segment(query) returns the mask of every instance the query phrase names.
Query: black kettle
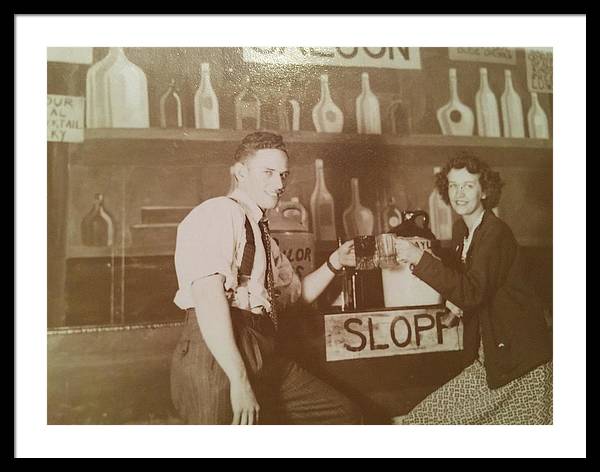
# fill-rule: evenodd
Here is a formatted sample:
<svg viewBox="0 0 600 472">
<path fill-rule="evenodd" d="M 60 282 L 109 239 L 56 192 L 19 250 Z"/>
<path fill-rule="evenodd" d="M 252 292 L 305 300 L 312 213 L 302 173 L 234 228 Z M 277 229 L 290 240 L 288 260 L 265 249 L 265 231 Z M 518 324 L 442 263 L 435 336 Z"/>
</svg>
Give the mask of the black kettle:
<svg viewBox="0 0 600 472">
<path fill-rule="evenodd" d="M 431 249 L 436 254 L 439 252 L 440 246 L 439 242 L 429 227 L 429 216 L 427 212 L 423 210 L 407 210 L 401 212 L 402 218 L 402 222 L 398 225 L 390 229 L 389 233 L 395 234 L 396 236 L 407 237 L 418 237 L 430 240 L 431 242 Z"/>
</svg>

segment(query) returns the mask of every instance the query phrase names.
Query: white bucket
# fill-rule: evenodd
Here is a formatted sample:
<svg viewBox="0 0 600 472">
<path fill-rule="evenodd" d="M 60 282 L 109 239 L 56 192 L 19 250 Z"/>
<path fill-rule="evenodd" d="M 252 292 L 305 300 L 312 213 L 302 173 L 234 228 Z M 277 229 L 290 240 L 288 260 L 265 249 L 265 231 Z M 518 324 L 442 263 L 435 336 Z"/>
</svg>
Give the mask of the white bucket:
<svg viewBox="0 0 600 472">
<path fill-rule="evenodd" d="M 405 307 L 410 306 L 433 305 L 441 304 L 443 300 L 441 295 L 435 290 L 413 274 L 409 264 L 402 263 L 398 263 L 394 268 L 381 268 L 384 299 L 384 303 L 386 307 Z M 416 243 L 425 250 L 430 251 L 431 242 L 423 238 L 413 237 L 411 238 L 404 238 Z"/>
</svg>

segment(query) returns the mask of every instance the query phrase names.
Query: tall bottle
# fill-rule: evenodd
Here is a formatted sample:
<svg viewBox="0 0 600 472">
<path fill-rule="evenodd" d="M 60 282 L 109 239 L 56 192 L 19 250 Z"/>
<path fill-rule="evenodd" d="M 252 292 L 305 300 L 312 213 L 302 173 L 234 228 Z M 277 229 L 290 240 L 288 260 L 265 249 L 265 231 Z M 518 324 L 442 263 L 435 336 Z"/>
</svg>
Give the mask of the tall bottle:
<svg viewBox="0 0 600 472">
<path fill-rule="evenodd" d="M 86 79 L 86 108 L 87 128 L 149 128 L 149 114 L 148 91 L 146 75 L 141 68 L 128 60 L 122 47 L 110 48 L 108 56 L 97 64 L 89 69 Z"/>
<path fill-rule="evenodd" d="M 219 106 L 217 97 L 210 80 L 210 65 L 207 63 L 202 63 L 200 68 L 201 78 L 199 87 L 194 96 L 194 105 L 195 127 L 207 129 L 219 129 Z"/>
<path fill-rule="evenodd" d="M 315 128 L 317 132 L 341 132 L 343 128 L 343 124 L 344 120 L 342 111 L 332 100 L 329 87 L 328 77 L 327 73 L 320 76 L 321 92 L 321 97 L 319 101 L 312 110 L 312 117 Z"/>
<path fill-rule="evenodd" d="M 364 72 L 361 75 L 361 81 L 362 89 L 361 93 L 356 100 L 356 110 L 357 130 L 359 134 L 381 134 L 381 121 L 379 101 L 370 88 L 368 73 Z"/>
<path fill-rule="evenodd" d="M 359 182 L 357 178 L 352 178 L 351 180 L 352 200 L 350 206 L 343 212 L 343 222 L 345 233 L 348 238 L 352 238 L 363 235 L 373 235 L 374 219 L 373 212 L 368 208 L 362 205 L 360 201 L 359 188 Z"/>
<path fill-rule="evenodd" d="M 91 209 L 82 220 L 81 229 L 82 243 L 87 246 L 113 246 L 114 240 L 114 228 L 113 219 L 104 207 L 104 202 L 103 195 L 99 193 L 95 195 L 95 200 Z"/>
<path fill-rule="evenodd" d="M 537 92 L 531 92 L 531 97 L 532 103 L 528 113 L 529 138 L 548 139 L 549 137 L 549 128 L 547 116 L 539 102 Z"/>
<path fill-rule="evenodd" d="M 524 122 L 522 103 L 520 97 L 513 87 L 512 78 L 512 74 L 510 70 L 505 70 L 505 89 L 501 97 L 501 107 L 504 135 L 506 137 L 511 137 L 520 138 L 525 137 Z"/>
<path fill-rule="evenodd" d="M 436 187 L 434 188 L 430 195 L 428 200 L 429 206 L 430 221 L 431 229 L 435 236 L 439 240 L 452 240 L 452 225 L 453 221 L 452 216 L 452 210 L 450 206 L 444 202 Z M 434 167 L 434 175 L 437 175 L 441 171 L 441 167 Z"/>
<path fill-rule="evenodd" d="M 248 129 L 259 129 L 261 125 L 261 102 L 252 89 L 251 85 L 250 76 L 245 76 L 245 88 L 235 97 L 234 101 L 235 121 L 237 130 Z"/>
<path fill-rule="evenodd" d="M 174 78 L 172 78 L 166 91 L 161 97 L 159 102 L 160 114 L 160 124 L 161 128 L 179 128 L 183 127 L 182 109 L 181 100 L 176 87 Z"/>
<path fill-rule="evenodd" d="M 436 115 L 443 135 L 452 135 L 469 136 L 473 135 L 474 125 L 474 115 L 470 108 L 460 101 L 458 94 L 456 68 L 449 68 L 449 87 L 450 99 L 448 103 L 438 109 Z"/>
<path fill-rule="evenodd" d="M 489 85 L 487 68 L 480 68 L 480 87 L 476 94 L 476 111 L 478 132 L 479 136 L 494 137 L 500 137 L 500 126 L 497 101 L 495 96 Z"/>
<path fill-rule="evenodd" d="M 315 187 L 311 195 L 310 204 L 313 232 L 317 240 L 328 241 L 335 241 L 337 238 L 335 222 L 335 216 L 334 199 L 325 184 L 323 162 L 321 159 L 315 159 L 316 180 Z"/>
</svg>

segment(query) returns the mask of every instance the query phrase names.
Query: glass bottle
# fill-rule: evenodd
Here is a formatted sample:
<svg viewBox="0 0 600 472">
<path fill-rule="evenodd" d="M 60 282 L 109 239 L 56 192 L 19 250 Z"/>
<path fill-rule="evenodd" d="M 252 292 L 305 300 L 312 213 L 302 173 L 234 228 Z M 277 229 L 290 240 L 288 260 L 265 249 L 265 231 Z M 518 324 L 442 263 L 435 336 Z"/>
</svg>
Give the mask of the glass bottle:
<svg viewBox="0 0 600 472">
<path fill-rule="evenodd" d="M 522 103 L 520 97 L 513 87 L 512 78 L 512 74 L 510 70 L 505 70 L 505 89 L 501 97 L 501 107 L 504 136 L 509 137 L 521 138 L 525 137 L 524 122 Z"/>
<path fill-rule="evenodd" d="M 352 178 L 351 180 L 352 200 L 350 206 L 343 212 L 343 223 L 345 232 L 348 238 L 353 238 L 358 236 L 369 235 L 373 235 L 374 219 L 373 212 L 368 208 L 362 205 L 360 201 L 359 188 L 359 182 L 357 178 Z"/>
<path fill-rule="evenodd" d="M 475 120 L 472 110 L 461 101 L 458 94 L 457 75 L 455 68 L 449 68 L 449 91 L 450 97 L 449 102 L 437 110 L 436 116 L 443 135 L 449 135 L 472 136 L 473 134 Z"/>
<path fill-rule="evenodd" d="M 356 109 L 357 131 L 360 134 L 381 134 L 381 121 L 379 101 L 370 88 L 368 73 L 364 72 L 361 75 L 361 83 L 362 89 L 361 93 L 356 100 Z"/>
<path fill-rule="evenodd" d="M 321 92 L 321 97 L 319 101 L 312 110 L 312 117 L 315 128 L 317 132 L 341 132 L 343 128 L 343 114 L 340 108 L 332 100 L 329 87 L 328 77 L 327 73 L 320 76 Z"/>
<path fill-rule="evenodd" d="M 342 312 L 355 310 L 356 306 L 356 285 L 357 273 L 354 267 L 343 266 L 343 271 L 341 307 Z M 342 240 L 338 237 L 338 247 L 342 246 Z"/>
<path fill-rule="evenodd" d="M 235 121 L 237 130 L 248 129 L 259 129 L 261 124 L 261 103 L 259 99 L 253 91 L 251 86 L 250 77 L 246 76 L 244 79 L 245 85 L 242 91 L 235 97 L 234 101 Z"/>
<path fill-rule="evenodd" d="M 122 47 L 110 48 L 108 56 L 88 71 L 86 81 L 87 113 L 86 111 L 87 124 L 88 128 L 149 128 L 149 112 L 147 78 L 144 72 L 127 58 Z"/>
<path fill-rule="evenodd" d="M 529 134 L 530 138 L 547 139 L 549 138 L 549 128 L 547 116 L 539 102 L 537 92 L 531 92 L 531 97 L 532 103 L 528 113 L 528 120 Z"/>
<path fill-rule="evenodd" d="M 475 100 L 476 104 L 477 125 L 479 136 L 494 137 L 501 137 L 497 100 L 489 85 L 487 68 L 480 68 L 480 87 L 476 94 Z"/>
<path fill-rule="evenodd" d="M 202 63 L 200 68 L 201 76 L 200 85 L 194 96 L 194 105 L 195 127 L 206 129 L 219 129 L 219 106 L 217 97 L 210 80 L 210 65 L 207 63 Z"/>
<path fill-rule="evenodd" d="M 450 206 L 444 202 L 436 187 L 434 188 L 429 197 L 428 201 L 429 205 L 430 223 L 432 232 L 438 240 L 452 240 L 452 226 L 453 222 L 452 215 L 452 210 Z M 441 167 L 434 167 L 434 175 L 437 175 L 441 171 Z"/>
<path fill-rule="evenodd" d="M 317 240 L 328 241 L 334 241 L 337 239 L 335 222 L 335 216 L 334 199 L 325 184 L 323 162 L 320 158 L 315 160 L 316 180 L 315 187 L 311 195 L 310 204 L 313 232 Z"/>
<path fill-rule="evenodd" d="M 175 83 L 175 79 L 172 78 L 166 91 L 160 98 L 160 124 L 161 128 L 179 128 L 183 127 L 182 110 L 181 101 Z"/>
<path fill-rule="evenodd" d="M 82 243 L 87 246 L 113 246 L 114 240 L 114 230 L 113 219 L 104 207 L 104 199 L 102 194 L 99 193 L 95 195 L 95 200 L 91 209 L 82 220 L 81 227 Z"/>
</svg>

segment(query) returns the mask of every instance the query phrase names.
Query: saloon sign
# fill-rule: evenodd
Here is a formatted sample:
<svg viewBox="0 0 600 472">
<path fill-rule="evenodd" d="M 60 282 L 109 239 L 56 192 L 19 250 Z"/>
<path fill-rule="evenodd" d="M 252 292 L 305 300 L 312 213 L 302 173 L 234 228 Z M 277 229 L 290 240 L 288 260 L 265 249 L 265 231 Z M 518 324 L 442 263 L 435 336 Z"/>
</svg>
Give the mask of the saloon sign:
<svg viewBox="0 0 600 472">
<path fill-rule="evenodd" d="M 440 319 L 446 312 L 441 308 L 435 307 L 419 308 L 387 311 L 335 314 L 325 316 L 326 360 L 331 361 L 435 352 L 446 351 L 457 351 L 463 349 L 463 324 L 450 328 L 443 326 Z"/>
<path fill-rule="evenodd" d="M 283 65 L 319 65 L 403 69 L 421 69 L 419 48 L 408 47 L 282 47 L 254 47 L 250 48 L 243 48 L 243 61 L 248 62 Z"/>
</svg>

